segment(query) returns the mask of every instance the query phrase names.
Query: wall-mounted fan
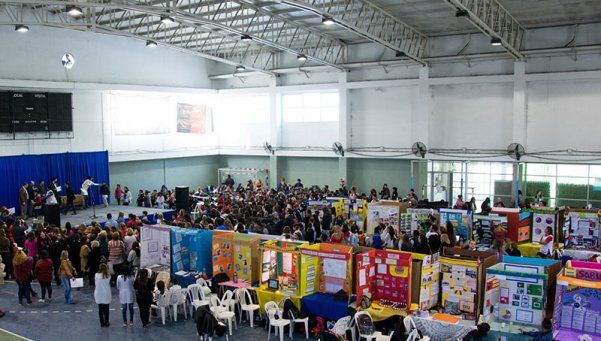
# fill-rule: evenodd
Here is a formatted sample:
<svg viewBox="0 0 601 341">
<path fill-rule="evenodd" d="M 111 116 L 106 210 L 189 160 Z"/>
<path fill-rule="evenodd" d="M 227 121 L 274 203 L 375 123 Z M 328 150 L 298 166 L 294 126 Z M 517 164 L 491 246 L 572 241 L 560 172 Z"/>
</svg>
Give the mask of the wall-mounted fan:
<svg viewBox="0 0 601 341">
<path fill-rule="evenodd" d="M 422 158 L 424 158 L 427 152 L 427 148 L 425 144 L 422 142 L 415 142 L 412 146 L 411 150 L 412 152 L 415 156 L 419 156 Z"/>
<path fill-rule="evenodd" d="M 332 146 L 332 148 L 335 154 L 340 156 L 344 156 L 344 149 L 341 143 L 339 142 L 334 142 Z"/>
<path fill-rule="evenodd" d="M 264 150 L 269 154 L 274 155 L 274 150 L 271 144 L 268 144 L 270 143 L 266 141 L 264 144 Z"/>
<path fill-rule="evenodd" d="M 523 145 L 518 143 L 511 143 L 507 148 L 507 153 L 510 157 L 519 161 L 524 154 L 525 156 L 525 149 Z"/>
</svg>

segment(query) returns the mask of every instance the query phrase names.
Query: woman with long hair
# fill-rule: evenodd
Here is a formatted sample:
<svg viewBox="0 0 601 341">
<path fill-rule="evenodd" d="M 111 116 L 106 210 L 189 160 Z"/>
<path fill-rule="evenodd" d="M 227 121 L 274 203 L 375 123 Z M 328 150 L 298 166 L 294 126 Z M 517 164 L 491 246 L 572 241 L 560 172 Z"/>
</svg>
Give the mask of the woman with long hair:
<svg viewBox="0 0 601 341">
<path fill-rule="evenodd" d="M 133 326 L 134 313 L 133 309 L 134 305 L 133 305 L 135 296 L 134 285 L 133 287 L 134 280 L 131 266 L 127 266 L 122 269 L 122 274 L 118 276 L 117 281 L 117 288 L 119 292 L 119 297 L 121 305 L 123 320 L 123 325 L 124 327 L 128 326 L 127 314 L 127 310 L 129 310 L 129 325 Z"/>
<path fill-rule="evenodd" d="M 73 300 L 70 282 L 70 278 L 71 279 L 75 277 L 75 269 L 69 259 L 69 252 L 66 250 L 62 250 L 60 257 L 60 265 L 58 273 L 59 276 L 64 289 L 64 294 L 65 300 L 67 304 L 74 304 Z"/>
<path fill-rule="evenodd" d="M 30 293 L 31 272 L 33 268 L 33 261 L 32 257 L 27 256 L 22 250 L 18 250 L 13 259 L 13 270 L 15 279 L 18 285 L 18 294 L 19 304 L 23 306 L 23 298 L 26 299 L 28 304 L 32 304 Z"/>
<path fill-rule="evenodd" d="M 106 327 L 110 326 L 109 317 L 109 305 L 111 301 L 111 297 L 110 276 L 107 265 L 105 263 L 101 263 L 98 271 L 95 275 L 95 284 L 94 297 L 95 301 L 98 305 L 99 311 L 99 318 L 101 327 Z"/>
<path fill-rule="evenodd" d="M 136 295 L 136 300 L 138 304 L 140 311 L 140 316 L 143 327 L 146 327 L 150 322 L 150 309 L 153 299 L 154 283 L 154 279 L 152 275 L 151 270 L 147 269 L 139 269 L 136 279 L 134 283 L 134 287 Z"/>
</svg>

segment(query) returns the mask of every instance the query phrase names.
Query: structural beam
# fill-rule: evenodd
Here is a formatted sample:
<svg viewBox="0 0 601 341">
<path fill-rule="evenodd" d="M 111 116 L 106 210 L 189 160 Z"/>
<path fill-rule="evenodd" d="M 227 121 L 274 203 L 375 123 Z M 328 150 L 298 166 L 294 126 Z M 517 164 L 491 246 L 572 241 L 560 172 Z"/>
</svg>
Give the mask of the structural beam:
<svg viewBox="0 0 601 341">
<path fill-rule="evenodd" d="M 505 50 L 517 59 L 522 60 L 525 56 L 520 52 L 525 30 L 515 18 L 496 0 L 445 0 L 450 4 L 455 7 L 459 16 L 463 16 L 481 31 L 493 39 L 499 39 L 501 44 Z"/>
<path fill-rule="evenodd" d="M 427 43 L 427 37 L 415 29 L 368 0 L 349 0 L 342 2 L 334 0 L 282 0 L 280 3 L 312 13 L 322 18 L 331 18 L 338 25 L 370 41 L 384 46 L 423 65 L 427 63 L 422 59 Z"/>
</svg>

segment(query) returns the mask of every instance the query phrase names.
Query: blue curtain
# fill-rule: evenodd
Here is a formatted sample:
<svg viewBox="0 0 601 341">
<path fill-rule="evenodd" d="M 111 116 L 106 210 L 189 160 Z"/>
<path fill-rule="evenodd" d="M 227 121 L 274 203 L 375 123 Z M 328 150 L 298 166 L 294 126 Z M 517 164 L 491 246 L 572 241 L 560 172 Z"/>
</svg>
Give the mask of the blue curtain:
<svg viewBox="0 0 601 341">
<path fill-rule="evenodd" d="M 61 195 L 65 194 L 64 185 L 65 181 L 69 181 L 75 193 L 80 195 L 80 187 L 87 176 L 92 176 L 95 183 L 107 182 L 109 185 L 109 164 L 107 150 L 98 152 L 72 153 L 33 155 L 9 156 L 0 157 L 0 205 L 10 208 L 15 207 L 20 213 L 20 206 L 18 200 L 19 190 L 23 183 L 34 179 L 37 187 L 40 179 L 44 180 L 47 186 L 51 179 L 56 176 L 59 185 L 63 187 Z M 92 195 L 96 204 L 102 203 L 98 187 L 91 188 L 90 195 Z"/>
</svg>

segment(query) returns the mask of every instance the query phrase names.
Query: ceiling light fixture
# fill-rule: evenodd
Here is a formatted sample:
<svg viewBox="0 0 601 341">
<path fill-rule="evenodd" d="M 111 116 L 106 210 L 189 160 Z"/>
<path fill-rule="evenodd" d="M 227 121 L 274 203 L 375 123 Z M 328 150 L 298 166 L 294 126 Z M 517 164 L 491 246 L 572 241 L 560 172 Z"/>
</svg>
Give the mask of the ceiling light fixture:
<svg viewBox="0 0 601 341">
<path fill-rule="evenodd" d="M 303 54 L 299 54 L 297 57 L 297 60 L 302 62 L 307 61 L 307 56 Z"/>
<path fill-rule="evenodd" d="M 249 35 L 245 35 L 247 34 L 241 36 L 241 41 L 246 42 L 252 41 L 252 37 Z"/>
<path fill-rule="evenodd" d="M 171 24 L 175 22 L 173 18 L 169 16 L 164 15 L 162 16 L 161 17 L 161 22 L 164 24 Z"/>
<path fill-rule="evenodd" d="M 29 31 L 29 27 L 25 25 L 15 25 L 15 31 L 25 33 L 23 32 L 27 32 Z"/>
<path fill-rule="evenodd" d="M 325 16 L 322 19 L 322 24 L 327 25 L 334 25 L 335 23 L 335 22 L 331 17 Z"/>
<path fill-rule="evenodd" d="M 469 13 L 465 10 L 457 10 L 455 15 L 457 16 L 455 17 L 468 17 L 469 15 Z"/>
<path fill-rule="evenodd" d="M 395 57 L 406 57 L 406 53 L 401 51 L 397 51 L 395 55 Z"/>
<path fill-rule="evenodd" d="M 496 46 L 501 46 L 502 44 L 501 39 L 496 37 L 492 37 L 494 38 L 491 38 L 491 45 Z"/>
<path fill-rule="evenodd" d="M 241 72 L 241 71 L 245 71 L 246 69 L 243 65 L 240 65 L 236 66 L 236 71 Z"/>
<path fill-rule="evenodd" d="M 83 11 L 82 8 L 75 6 L 67 6 L 66 9 L 66 11 L 70 16 L 75 17 L 83 15 Z"/>
<path fill-rule="evenodd" d="M 156 42 L 151 40 L 147 40 L 146 42 L 146 46 L 149 47 L 153 48 L 156 47 L 157 47 L 157 43 Z"/>
</svg>

